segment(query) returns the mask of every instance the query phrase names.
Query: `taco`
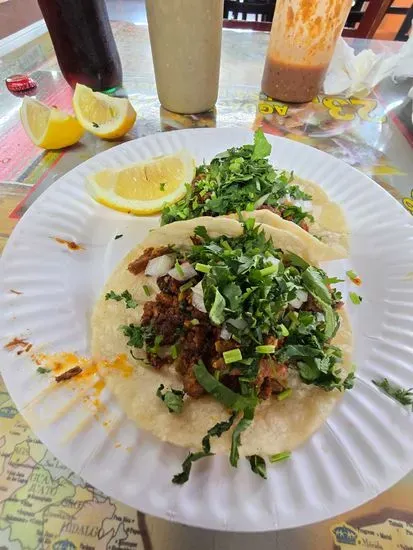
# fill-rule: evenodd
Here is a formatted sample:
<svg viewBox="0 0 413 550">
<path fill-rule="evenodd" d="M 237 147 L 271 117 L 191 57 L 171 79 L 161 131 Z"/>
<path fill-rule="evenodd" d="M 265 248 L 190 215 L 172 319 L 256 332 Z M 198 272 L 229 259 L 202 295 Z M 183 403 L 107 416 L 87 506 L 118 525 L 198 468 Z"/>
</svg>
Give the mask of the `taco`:
<svg viewBox="0 0 413 550">
<path fill-rule="evenodd" d="M 344 215 L 339 205 L 331 201 L 326 193 L 317 184 L 297 178 L 293 172 L 275 169 L 268 160 L 271 150 L 271 146 L 260 129 L 254 135 L 254 144 L 230 149 L 216 155 L 210 164 L 204 164 L 198 167 L 195 178 L 187 188 L 187 194 L 175 204 L 165 206 L 162 213 L 161 225 L 202 216 L 217 216 L 243 212 L 260 212 L 267 216 L 265 222 L 278 228 L 280 219 L 296 233 L 308 233 L 307 240 L 319 240 L 320 261 L 348 257 L 348 230 Z"/>
<path fill-rule="evenodd" d="M 340 294 L 332 285 L 336 281 L 319 268 L 313 250 L 295 235 L 248 219 L 241 223 L 233 219 L 202 217 L 161 227 L 151 231 L 146 239 L 125 257 L 109 279 L 96 305 L 92 319 L 92 351 L 94 356 L 111 360 L 127 353 L 131 369 L 117 369 L 112 362 L 99 362 L 101 375 L 127 415 L 141 427 L 165 441 L 192 449 L 174 482 L 183 484 L 188 478 L 192 462 L 213 453 L 229 453 L 231 465 L 236 466 L 241 455 L 249 457 L 253 470 L 265 476 L 265 456 L 292 450 L 302 443 L 323 423 L 345 390 L 351 388 L 354 376 L 351 365 L 351 330 Z"/>
</svg>

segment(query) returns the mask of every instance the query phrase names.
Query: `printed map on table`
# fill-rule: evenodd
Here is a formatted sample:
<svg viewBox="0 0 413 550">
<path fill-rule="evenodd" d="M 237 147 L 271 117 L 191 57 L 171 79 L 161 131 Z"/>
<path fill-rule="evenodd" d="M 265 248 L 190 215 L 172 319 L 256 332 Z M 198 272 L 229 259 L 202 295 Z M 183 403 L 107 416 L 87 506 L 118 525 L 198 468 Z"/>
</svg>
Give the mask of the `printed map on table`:
<svg viewBox="0 0 413 550">
<path fill-rule="evenodd" d="M 144 515 L 104 495 L 86 483 L 59 462 L 35 436 L 18 412 L 5 389 L 4 384 L 0 380 L 0 433 L 4 435 L 0 436 L 0 550 L 148 550 L 148 540 Z"/>
</svg>

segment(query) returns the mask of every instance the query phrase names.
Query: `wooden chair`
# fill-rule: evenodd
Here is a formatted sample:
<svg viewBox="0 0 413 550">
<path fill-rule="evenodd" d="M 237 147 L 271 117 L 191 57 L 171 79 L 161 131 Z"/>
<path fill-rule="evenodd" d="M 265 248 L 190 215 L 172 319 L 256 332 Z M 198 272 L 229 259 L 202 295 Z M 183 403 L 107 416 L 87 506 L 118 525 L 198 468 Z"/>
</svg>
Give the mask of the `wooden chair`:
<svg viewBox="0 0 413 550">
<path fill-rule="evenodd" d="M 386 13 L 389 9 L 393 0 L 356 0 L 351 10 L 343 30 L 342 36 L 346 37 L 365 38 L 372 38 Z M 249 2 L 242 3 L 237 0 L 224 0 L 224 28 L 230 28 L 245 29 L 266 31 L 270 31 L 272 18 L 259 21 L 241 21 L 234 19 L 228 19 L 229 12 L 236 13 L 231 9 L 225 9 L 231 7 L 235 9 L 235 4 L 239 6 L 245 5 L 246 11 Z M 272 13 L 274 13 L 275 1 L 272 7 Z M 244 13 L 239 10 L 238 13 Z"/>
<path fill-rule="evenodd" d="M 356 0 L 351 10 L 345 25 L 342 35 L 346 37 L 363 38 L 373 38 L 375 33 L 392 3 L 393 0 Z"/>
<path fill-rule="evenodd" d="M 255 22 L 267 22 L 271 24 L 273 18 L 275 6 L 275 0 L 243 0 L 242 2 L 239 0 L 224 0 L 224 20 L 238 21 L 238 15 L 241 15 L 242 20 L 246 22 L 248 14 L 254 16 Z M 232 14 L 231 20 L 228 15 Z"/>
<path fill-rule="evenodd" d="M 402 7 L 393 7 L 392 2 L 386 13 L 396 15 L 405 15 L 404 20 L 399 30 L 396 35 L 395 40 L 407 41 L 409 37 L 409 32 L 412 26 L 413 18 L 413 2 L 410 8 Z"/>
</svg>

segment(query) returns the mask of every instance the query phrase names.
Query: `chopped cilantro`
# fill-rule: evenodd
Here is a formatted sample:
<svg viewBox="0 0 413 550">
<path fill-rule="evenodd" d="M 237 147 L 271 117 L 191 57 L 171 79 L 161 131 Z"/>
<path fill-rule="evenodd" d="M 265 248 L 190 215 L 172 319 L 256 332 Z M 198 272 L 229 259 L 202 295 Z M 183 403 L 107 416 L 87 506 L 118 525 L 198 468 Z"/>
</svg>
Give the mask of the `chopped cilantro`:
<svg viewBox="0 0 413 550">
<path fill-rule="evenodd" d="M 255 395 L 245 396 L 239 394 L 233 391 L 220 382 L 211 374 L 210 374 L 205 365 L 201 360 L 193 367 L 193 371 L 198 382 L 204 389 L 227 408 L 234 411 L 242 411 L 248 408 L 254 408 L 258 403 L 258 399 Z"/>
<path fill-rule="evenodd" d="M 132 297 L 129 291 L 125 290 L 122 294 L 118 294 L 111 290 L 110 292 L 106 293 L 105 298 L 107 300 L 111 299 L 116 301 L 120 301 L 124 300 L 126 305 L 126 308 L 136 308 L 138 304 Z"/>
<path fill-rule="evenodd" d="M 182 465 L 182 471 L 173 478 L 174 483 L 181 484 L 188 480 L 193 462 L 211 454 L 210 437 L 217 436 L 234 426 L 231 437 L 230 464 L 236 468 L 239 460 L 243 434 L 252 424 L 256 408 L 263 394 L 258 381 L 266 362 L 273 366 L 277 364 L 297 372 L 303 383 L 316 385 L 326 391 L 351 389 L 355 381 L 354 371 L 343 377 L 343 355 L 341 350 L 330 342 L 340 326 L 340 318 L 336 311 L 342 295 L 331 286 L 332 281 L 322 269 L 311 266 L 300 257 L 280 250 L 255 222 L 252 217 L 243 222 L 243 233 L 235 237 L 211 237 L 204 226 L 198 226 L 194 232 L 193 245 L 179 254 L 179 262 L 188 262 L 197 268 L 197 276 L 183 286 L 187 292 L 193 284 L 201 283 L 206 311 L 215 334 L 222 334 L 222 327 L 231 335 L 221 352 L 224 365 L 215 371 L 208 357 L 204 357 L 207 366 L 201 359 L 191 368 L 196 380 L 205 391 L 232 413 L 230 420 L 216 425 L 208 431 L 202 442 L 202 450 L 188 455 Z M 166 347 L 160 349 L 163 336 L 156 333 L 156 322 L 151 326 L 126 325 L 121 328 L 128 340 L 127 344 L 133 348 L 144 348 L 148 354 L 161 356 Z M 161 386 L 156 394 L 175 412 L 181 409 L 182 396 Z M 177 358 L 185 330 L 191 330 L 194 323 L 190 320 L 182 331 L 178 330 L 175 339 L 168 342 L 167 354 L 168 360 Z M 265 460 L 257 455 L 249 457 L 252 470 L 265 478 Z M 275 397 L 280 401 L 292 396 L 292 388 L 287 388 Z M 231 170 L 238 172 L 246 162 L 231 160 Z M 236 377 L 236 385 L 227 386 L 229 376 Z M 206 323 L 207 316 L 193 320 L 200 324 Z M 302 305 L 294 308 L 292 303 L 298 299 Z M 124 295 L 114 295 L 112 299 L 125 299 Z M 238 413 L 238 422 L 233 424 Z"/>
<path fill-rule="evenodd" d="M 174 476 L 172 480 L 173 483 L 181 485 L 188 481 L 193 462 L 197 461 L 208 456 L 212 456 L 210 442 L 210 437 L 221 437 L 221 435 L 230 429 L 235 419 L 236 413 L 232 413 L 228 421 L 219 422 L 210 429 L 208 430 L 207 435 L 203 438 L 202 443 L 203 451 L 188 454 L 182 465 L 182 472 Z"/>
<path fill-rule="evenodd" d="M 232 440 L 230 454 L 230 463 L 233 467 L 237 467 L 239 458 L 239 447 L 241 444 L 241 434 L 252 424 L 254 417 L 254 407 L 245 407 L 243 418 L 239 421 L 232 434 Z"/>
<path fill-rule="evenodd" d="M 261 477 L 265 479 L 267 479 L 266 467 L 265 459 L 258 455 L 252 455 L 247 457 L 250 463 L 251 469 L 252 471 Z"/>
<path fill-rule="evenodd" d="M 46 368 L 42 367 L 38 367 L 37 370 L 38 373 L 41 374 L 45 374 L 51 372 L 51 369 Z"/>
<path fill-rule="evenodd" d="M 232 339 L 240 343 L 240 347 L 224 353 L 224 359 L 227 365 L 237 361 L 237 369 L 241 370 L 241 379 L 255 381 L 257 374 L 259 361 L 263 354 L 273 354 L 276 361 L 296 368 L 305 383 L 318 385 L 326 390 L 345 389 L 350 385 L 351 379 L 345 380 L 338 374 L 342 356 L 339 349 L 329 344 L 338 329 L 341 322 L 335 308 L 341 297 L 340 293 L 326 285 L 327 276 L 323 270 L 313 267 L 296 255 L 284 253 L 275 247 L 255 223 L 253 217 L 244 222 L 244 230 L 241 236 L 232 238 L 224 237 L 210 238 L 204 228 L 197 227 L 197 235 L 202 241 L 193 246 L 186 259 L 193 265 L 202 264 L 209 268 L 203 275 L 202 284 L 206 309 L 213 324 L 221 326 L 225 323 L 231 334 Z M 289 302 L 295 298 L 298 289 L 308 291 L 322 312 L 316 314 L 310 311 L 290 311 Z M 265 341 L 268 335 L 282 340 L 282 345 L 278 347 Z M 268 267 L 277 269 L 272 275 L 266 271 Z"/>
<path fill-rule="evenodd" d="M 174 389 L 168 390 L 162 393 L 164 389 L 164 385 L 160 384 L 156 393 L 156 396 L 160 398 L 164 402 L 168 409 L 170 413 L 181 413 L 184 405 L 184 401 L 183 400 L 185 393 L 184 391 Z"/>
<path fill-rule="evenodd" d="M 143 348 L 146 342 L 151 341 L 153 337 L 153 332 L 151 327 L 142 327 L 138 325 L 132 324 L 127 325 L 122 325 L 120 328 L 126 337 L 128 338 L 127 345 L 131 347 Z"/>
<path fill-rule="evenodd" d="M 372 380 L 373 384 L 374 384 L 390 397 L 397 401 L 404 406 L 412 406 L 412 412 L 413 410 L 413 388 L 405 389 L 398 387 L 393 384 L 392 385 L 386 377 L 381 380 Z"/>
<path fill-rule="evenodd" d="M 294 200 L 310 200 L 311 196 L 306 193 L 297 185 L 293 184 L 293 174 L 287 171 L 274 169 L 268 159 L 271 152 L 271 147 L 261 129 L 254 134 L 254 143 L 230 149 L 219 154 L 208 164 L 201 165 L 197 169 L 196 177 L 192 183 L 188 182 L 186 195 L 175 204 L 165 206 L 162 213 L 161 224 L 166 224 L 176 221 L 209 215 L 214 216 L 227 214 L 233 212 L 251 211 L 263 205 L 267 205 L 276 208 L 284 218 L 287 218 L 298 224 L 305 219 L 312 221 L 312 215 L 294 204 Z"/>
</svg>

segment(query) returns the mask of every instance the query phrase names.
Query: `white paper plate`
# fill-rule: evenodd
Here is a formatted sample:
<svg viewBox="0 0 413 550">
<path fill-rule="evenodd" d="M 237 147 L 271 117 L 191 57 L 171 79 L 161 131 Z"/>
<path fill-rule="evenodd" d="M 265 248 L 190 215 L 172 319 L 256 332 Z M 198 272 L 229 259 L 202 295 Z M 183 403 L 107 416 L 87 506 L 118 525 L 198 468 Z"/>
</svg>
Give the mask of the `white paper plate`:
<svg viewBox="0 0 413 550">
<path fill-rule="evenodd" d="M 106 415 L 112 419 L 109 432 L 65 386 L 36 401 L 48 378 L 39 375 L 28 357 L 7 353 L 1 345 L 0 356 L 3 376 L 14 401 L 42 440 L 61 461 L 102 491 L 142 511 L 171 520 L 207 528 L 242 531 L 262 531 L 293 527 L 319 521 L 357 506 L 394 484 L 413 467 L 413 415 L 377 390 L 370 380 L 386 376 L 404 388 L 413 386 L 413 281 L 407 274 L 413 271 L 413 221 L 394 199 L 364 175 L 321 151 L 286 139 L 269 137 L 273 145 L 272 159 L 280 168 L 293 169 L 299 176 L 317 181 L 345 210 L 352 233 L 350 261 L 330 264 L 329 271 L 339 275 L 352 266 L 364 281 L 359 291 L 363 298 L 362 306 L 349 305 L 355 337 L 354 360 L 358 367 L 356 388 L 349 392 L 322 429 L 286 462 L 269 467 L 267 482 L 252 473 L 246 460 L 236 470 L 231 468 L 226 457 L 213 457 L 195 465 L 189 482 L 183 488 L 172 485 L 171 476 L 178 471 L 187 451 L 161 442 L 129 422 L 109 395 Z M 236 129 L 182 130 L 154 135 L 118 146 L 85 162 L 60 179 L 38 199 L 13 232 L 1 261 L 0 330 L 3 344 L 16 336 L 27 335 L 35 347 L 42 345 L 45 350 L 88 352 L 89 315 L 105 280 L 125 253 L 159 222 L 156 218 L 135 218 L 109 210 L 90 199 L 83 188 L 86 175 L 106 167 L 114 167 L 187 148 L 200 162 L 227 148 L 251 142 L 252 132 Z M 50 238 L 57 236 L 84 244 L 86 250 L 73 253 Z M 10 294 L 10 289 L 21 291 L 23 295 Z M 345 297 L 351 288 L 343 286 Z M 113 240 L 120 232 L 124 238 Z"/>
</svg>

